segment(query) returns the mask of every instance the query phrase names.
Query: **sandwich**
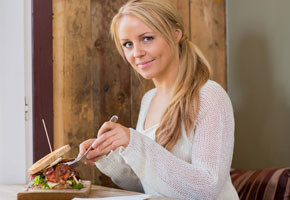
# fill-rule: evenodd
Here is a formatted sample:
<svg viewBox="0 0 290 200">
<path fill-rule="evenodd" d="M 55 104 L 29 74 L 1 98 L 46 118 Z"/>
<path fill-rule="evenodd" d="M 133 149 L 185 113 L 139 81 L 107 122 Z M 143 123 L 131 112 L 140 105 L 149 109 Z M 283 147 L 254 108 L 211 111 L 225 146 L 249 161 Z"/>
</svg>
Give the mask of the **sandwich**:
<svg viewBox="0 0 290 200">
<path fill-rule="evenodd" d="M 80 189 L 84 187 L 80 179 L 79 173 L 71 166 L 70 166 L 65 163 L 73 159 L 63 159 L 63 155 L 70 150 L 70 145 L 66 145 L 50 153 L 38 161 L 29 168 L 28 171 L 30 178 L 33 181 L 29 184 L 29 188 L 34 189 Z"/>
</svg>

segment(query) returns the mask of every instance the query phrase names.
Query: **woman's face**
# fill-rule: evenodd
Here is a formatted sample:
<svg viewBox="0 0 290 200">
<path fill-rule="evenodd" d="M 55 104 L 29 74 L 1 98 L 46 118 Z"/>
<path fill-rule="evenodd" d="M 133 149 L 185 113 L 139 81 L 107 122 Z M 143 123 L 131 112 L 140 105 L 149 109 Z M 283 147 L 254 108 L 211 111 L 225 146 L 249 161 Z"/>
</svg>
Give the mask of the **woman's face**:
<svg viewBox="0 0 290 200">
<path fill-rule="evenodd" d="M 132 67 L 142 76 L 146 79 L 162 78 L 166 76 L 167 72 L 174 68 L 176 69 L 178 65 L 174 61 L 176 58 L 178 61 L 178 52 L 177 54 L 171 51 L 170 47 L 165 39 L 151 29 L 139 19 L 133 15 L 125 15 L 121 17 L 118 26 L 118 34 L 125 56 L 125 57 Z"/>
</svg>

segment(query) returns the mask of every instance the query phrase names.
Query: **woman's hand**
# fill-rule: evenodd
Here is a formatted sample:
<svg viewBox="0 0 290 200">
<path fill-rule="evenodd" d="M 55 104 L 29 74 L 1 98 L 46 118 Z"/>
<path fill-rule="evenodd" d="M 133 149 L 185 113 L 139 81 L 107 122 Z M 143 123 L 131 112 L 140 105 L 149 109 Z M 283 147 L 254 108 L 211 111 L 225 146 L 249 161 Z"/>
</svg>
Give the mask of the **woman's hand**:
<svg viewBox="0 0 290 200">
<path fill-rule="evenodd" d="M 96 140 L 96 138 L 92 138 L 90 139 L 89 139 L 83 142 L 79 145 L 79 152 L 78 157 L 80 157 L 84 155 L 87 150 Z M 85 164 L 88 164 L 93 166 L 94 164 L 100 157 L 97 151 L 93 149 L 88 153 L 88 154 L 86 158 Z M 88 155 L 90 154 L 91 159 L 88 159 Z"/>
<path fill-rule="evenodd" d="M 98 138 L 96 139 L 89 139 L 80 144 L 79 148 L 80 152 L 78 156 L 82 156 L 91 145 L 93 144 L 93 150 L 90 151 L 87 156 L 87 160 L 86 163 L 92 165 L 102 156 L 107 154 L 112 150 L 114 150 L 121 146 L 125 147 L 129 144 L 130 138 L 130 130 L 127 128 L 117 123 L 111 122 L 109 121 L 104 123 L 98 132 Z"/>
</svg>

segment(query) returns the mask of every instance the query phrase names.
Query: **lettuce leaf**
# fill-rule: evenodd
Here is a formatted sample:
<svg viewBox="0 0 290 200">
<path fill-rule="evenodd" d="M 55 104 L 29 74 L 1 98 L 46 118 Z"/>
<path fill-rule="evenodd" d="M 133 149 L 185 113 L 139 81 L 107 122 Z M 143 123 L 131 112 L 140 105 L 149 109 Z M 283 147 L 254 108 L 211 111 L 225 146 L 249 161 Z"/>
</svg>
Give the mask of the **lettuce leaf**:
<svg viewBox="0 0 290 200">
<path fill-rule="evenodd" d="M 42 189 L 50 189 L 50 186 L 46 183 L 48 182 L 44 182 L 41 186 Z"/>
<path fill-rule="evenodd" d="M 80 183 L 77 184 L 71 186 L 73 187 L 71 188 L 76 189 L 82 189 L 84 186 Z"/>
<path fill-rule="evenodd" d="M 35 177 L 33 181 L 34 184 L 38 186 L 38 185 L 42 184 L 45 180 L 45 178 L 44 178 L 39 175 Z"/>
</svg>

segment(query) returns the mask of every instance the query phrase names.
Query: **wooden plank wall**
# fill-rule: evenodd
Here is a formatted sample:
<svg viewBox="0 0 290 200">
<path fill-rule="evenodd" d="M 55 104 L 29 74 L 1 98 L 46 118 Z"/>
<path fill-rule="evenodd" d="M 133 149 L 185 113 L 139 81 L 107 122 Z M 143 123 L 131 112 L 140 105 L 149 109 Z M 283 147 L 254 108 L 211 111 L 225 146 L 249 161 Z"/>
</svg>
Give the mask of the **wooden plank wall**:
<svg viewBox="0 0 290 200">
<path fill-rule="evenodd" d="M 97 88 L 96 77 L 96 69 L 93 68 L 93 61 L 91 31 L 90 0 L 73 1 L 57 0 L 53 0 L 53 55 L 54 63 L 53 67 L 54 97 L 54 139 L 55 149 L 69 143 L 73 150 L 66 156 L 71 157 L 77 156 L 78 150 L 78 144 L 82 141 L 88 138 L 93 137 L 96 130 L 95 123 L 97 114 L 93 110 L 96 103 L 93 98 L 93 93 Z M 92 168 L 81 166 L 81 176 L 86 179 L 98 180 L 99 174 Z"/>
<path fill-rule="evenodd" d="M 124 125 L 130 127 L 136 126 L 141 98 L 145 92 L 154 86 L 151 81 L 139 80 L 132 68 L 126 64 L 118 54 L 114 45 L 109 36 L 110 21 L 119 8 L 126 0 L 115 1 L 111 0 L 53 0 L 53 49 L 54 113 L 54 144 L 55 148 L 69 143 L 73 150 L 66 157 L 73 157 L 77 156 L 79 144 L 86 139 L 94 137 L 102 124 L 115 114 L 119 116 L 119 122 Z M 214 74 L 213 79 L 218 80 L 225 88 L 225 47 L 225 35 L 224 13 L 224 1 L 184 0 L 172 0 L 173 4 L 178 8 L 188 28 L 187 34 L 197 43 L 209 58 L 210 62 L 215 62 L 213 67 Z M 107 177 L 103 176 L 96 168 L 83 165 L 79 167 L 83 178 L 91 180 L 96 184 L 114 186 Z M 200 33 L 196 27 L 201 24 L 202 28 Z M 212 46 L 216 41 L 218 45 Z"/>
<path fill-rule="evenodd" d="M 198 45 L 205 55 L 209 62 L 212 68 L 212 77 L 210 78 L 220 83 L 227 90 L 226 57 L 226 31 L 225 4 L 225 0 L 190 0 L 190 22 L 191 36 L 191 40 Z"/>
<path fill-rule="evenodd" d="M 212 70 L 212 74 L 211 78 L 221 84 L 225 89 L 227 88 L 226 63 L 226 32 L 225 9 L 225 0 L 171 0 L 181 14 L 181 15 L 188 30 L 186 33 L 195 44 L 201 49 L 205 56 L 208 60 L 211 66 Z"/>
</svg>

